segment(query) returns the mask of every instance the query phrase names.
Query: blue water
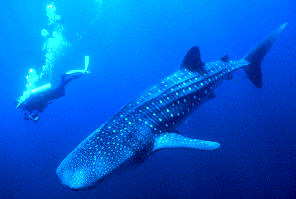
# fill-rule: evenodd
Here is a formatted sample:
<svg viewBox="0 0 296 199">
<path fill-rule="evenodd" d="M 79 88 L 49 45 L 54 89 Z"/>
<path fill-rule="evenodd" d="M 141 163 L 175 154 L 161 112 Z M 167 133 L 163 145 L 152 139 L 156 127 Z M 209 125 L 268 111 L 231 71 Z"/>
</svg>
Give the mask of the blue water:
<svg viewBox="0 0 296 199">
<path fill-rule="evenodd" d="M 91 74 L 74 81 L 67 86 L 66 95 L 49 106 L 37 123 L 23 120 L 22 113 L 14 108 L 14 101 L 23 91 L 26 83 L 25 76 L 30 66 L 41 67 L 43 58 L 41 30 L 47 23 L 45 12 L 46 1 L 25 1 L 16 0 L 4 2 L 0 8 L 0 44 L 0 88 L 1 92 L 0 109 L 0 199 L 101 198 L 142 198 L 169 198 L 238 199 L 270 198 L 291 199 L 296 198 L 296 104 L 295 84 L 296 76 L 296 13 L 294 0 L 250 1 L 217 1 L 177 0 L 101 1 L 101 5 L 93 0 L 71 0 L 57 1 L 56 6 L 63 19 L 65 30 L 65 36 L 71 44 L 56 63 L 53 80 L 58 83 L 61 74 L 69 70 L 82 66 L 84 55 L 89 54 L 91 59 L 90 68 Z M 217 151 L 165 150 L 155 153 L 137 168 L 115 175 L 92 190 L 75 192 L 61 185 L 55 171 L 60 162 L 86 137 L 127 103 L 151 85 L 158 82 L 177 69 L 187 50 L 194 45 L 199 45 L 203 62 L 213 61 L 228 53 L 231 59 L 239 59 L 255 44 L 283 22 L 288 22 L 288 26 L 266 57 L 262 65 L 264 87 L 256 89 L 243 74 L 236 75 L 233 80 L 224 82 L 215 92 L 217 97 L 203 105 L 179 130 L 187 136 L 220 142 L 222 147 Z"/>
</svg>

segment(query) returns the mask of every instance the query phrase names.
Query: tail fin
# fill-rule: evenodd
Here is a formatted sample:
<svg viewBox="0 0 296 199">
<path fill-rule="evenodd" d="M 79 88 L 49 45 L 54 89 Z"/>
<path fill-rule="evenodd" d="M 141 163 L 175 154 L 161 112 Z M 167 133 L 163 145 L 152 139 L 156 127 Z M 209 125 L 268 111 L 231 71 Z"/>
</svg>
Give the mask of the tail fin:
<svg viewBox="0 0 296 199">
<path fill-rule="evenodd" d="M 249 66 L 248 64 L 244 69 L 248 77 L 251 81 L 256 87 L 261 88 L 262 86 L 262 79 L 261 64 L 262 60 L 266 54 L 280 34 L 284 29 L 288 23 L 284 23 L 272 32 L 269 36 L 259 43 L 256 47 L 252 49 L 245 55 L 244 59 L 249 62 Z"/>
</svg>

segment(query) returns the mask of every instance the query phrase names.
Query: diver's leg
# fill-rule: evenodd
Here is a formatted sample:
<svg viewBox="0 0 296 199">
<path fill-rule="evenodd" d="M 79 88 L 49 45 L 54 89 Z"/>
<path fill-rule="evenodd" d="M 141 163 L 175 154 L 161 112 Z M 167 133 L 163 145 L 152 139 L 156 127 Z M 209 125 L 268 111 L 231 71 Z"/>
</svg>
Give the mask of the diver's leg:
<svg viewBox="0 0 296 199">
<path fill-rule="evenodd" d="M 30 118 L 31 118 L 29 113 L 25 112 L 24 114 L 24 118 L 22 119 L 26 120 L 30 120 Z"/>
<path fill-rule="evenodd" d="M 85 74 L 89 74 L 90 72 L 88 71 L 89 61 L 89 56 L 85 56 L 85 65 L 83 70 L 73 70 L 69 71 L 62 75 L 61 80 L 61 85 L 65 85 L 64 86 L 68 84 L 68 83 L 74 79 L 75 79 L 79 78 Z"/>
<path fill-rule="evenodd" d="M 66 85 L 73 80 L 81 77 L 82 75 L 83 77 L 83 73 L 75 74 L 66 74 L 68 73 L 64 74 L 61 76 L 61 84 L 59 85 L 64 86 Z"/>
</svg>

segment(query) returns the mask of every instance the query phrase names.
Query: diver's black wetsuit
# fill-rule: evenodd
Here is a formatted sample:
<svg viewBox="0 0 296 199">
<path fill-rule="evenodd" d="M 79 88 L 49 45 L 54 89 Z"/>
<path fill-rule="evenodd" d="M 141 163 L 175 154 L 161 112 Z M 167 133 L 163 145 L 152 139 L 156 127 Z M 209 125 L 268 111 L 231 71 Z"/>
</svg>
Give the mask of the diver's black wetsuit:
<svg viewBox="0 0 296 199">
<path fill-rule="evenodd" d="M 74 79 L 81 77 L 84 74 L 63 74 L 61 78 L 61 82 L 59 86 L 55 88 L 50 89 L 40 93 L 32 94 L 27 101 L 20 106 L 21 109 L 28 112 L 29 113 L 25 113 L 25 119 L 32 120 L 38 120 L 39 118 L 39 113 L 43 112 L 47 106 L 47 105 L 51 103 L 51 101 L 59 98 L 64 96 L 65 94 L 65 87 L 68 83 Z"/>
<path fill-rule="evenodd" d="M 44 110 L 50 102 L 51 101 L 58 98 L 63 97 L 65 94 L 65 87 L 61 85 L 56 88 L 51 89 L 46 91 L 42 93 L 32 94 L 33 95 L 29 97 L 31 98 L 21 107 L 23 110 L 30 112 L 28 113 L 34 113 L 34 111 L 41 112 L 45 111 Z"/>
</svg>

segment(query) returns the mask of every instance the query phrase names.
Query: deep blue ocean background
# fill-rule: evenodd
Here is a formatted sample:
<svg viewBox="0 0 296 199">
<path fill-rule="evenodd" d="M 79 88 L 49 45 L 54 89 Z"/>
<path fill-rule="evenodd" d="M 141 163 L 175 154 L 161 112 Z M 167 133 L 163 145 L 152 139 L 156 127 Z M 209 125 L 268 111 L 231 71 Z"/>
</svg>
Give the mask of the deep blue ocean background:
<svg viewBox="0 0 296 199">
<path fill-rule="evenodd" d="M 54 71 L 54 81 L 58 82 L 61 74 L 71 69 L 82 67 L 84 55 L 90 54 L 90 74 L 67 85 L 66 95 L 49 106 L 37 123 L 23 120 L 22 113 L 14 108 L 14 101 L 23 92 L 26 83 L 25 76 L 30 66 L 41 67 L 43 39 L 40 34 L 41 28 L 46 28 L 47 22 L 45 10 L 48 1 L 25 1 L 15 0 L 3 2 L 0 8 L 0 41 L 0 89 L 1 93 L 0 110 L 0 199 L 86 199 L 124 198 L 133 199 L 167 198 L 196 199 L 292 199 L 296 198 L 296 82 L 296 8 L 295 0 L 274 0 L 270 1 L 198 0 L 140 0 L 136 1 L 104 0 L 97 2 L 93 0 L 72 0 L 56 1 L 57 12 L 62 16 L 65 29 L 65 36 L 71 44 L 57 62 Z M 55 173 L 57 166 L 80 142 L 127 103 L 151 85 L 158 82 L 177 69 L 188 49 L 195 45 L 199 45 L 203 62 L 213 61 L 228 53 L 231 59 L 239 59 L 252 47 L 283 22 L 288 22 L 288 26 L 265 58 L 262 65 L 264 85 L 262 89 L 256 89 L 242 73 L 230 81 L 225 81 L 215 92 L 216 98 L 204 104 L 179 130 L 187 136 L 220 142 L 222 147 L 217 151 L 165 150 L 156 153 L 135 169 L 117 174 L 94 189 L 87 191 L 72 191 L 61 185 Z"/>
</svg>

